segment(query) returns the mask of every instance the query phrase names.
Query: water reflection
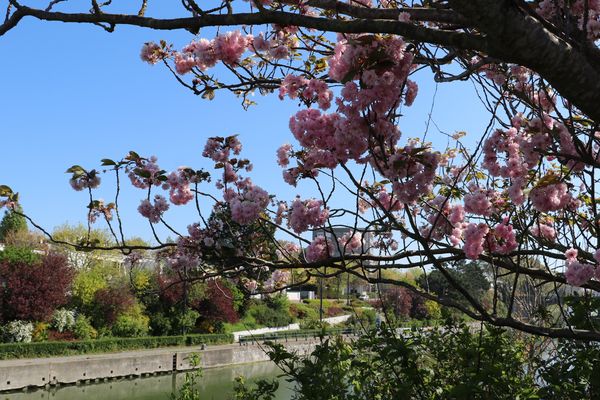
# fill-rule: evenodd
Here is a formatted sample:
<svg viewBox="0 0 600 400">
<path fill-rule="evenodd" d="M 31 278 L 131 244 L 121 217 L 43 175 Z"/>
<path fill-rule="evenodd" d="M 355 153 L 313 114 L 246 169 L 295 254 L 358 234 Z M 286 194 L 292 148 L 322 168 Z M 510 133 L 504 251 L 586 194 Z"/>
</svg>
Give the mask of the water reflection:
<svg viewBox="0 0 600 400">
<path fill-rule="evenodd" d="M 46 390 L 0 394 L 0 400 L 34 400 L 41 399 L 64 400 L 170 400 L 172 392 L 183 382 L 184 374 L 166 375 L 143 378 L 116 380 L 102 383 L 76 386 L 68 386 Z M 279 371 L 273 363 L 267 362 L 252 364 L 210 369 L 204 370 L 200 385 L 203 400 L 225 400 L 231 398 L 233 383 L 235 377 L 242 375 L 249 380 L 254 380 L 264 378 L 274 378 L 278 375 Z M 287 388 L 289 384 L 284 381 L 280 381 L 281 386 L 277 394 L 276 400 L 289 400 L 292 392 Z"/>
</svg>

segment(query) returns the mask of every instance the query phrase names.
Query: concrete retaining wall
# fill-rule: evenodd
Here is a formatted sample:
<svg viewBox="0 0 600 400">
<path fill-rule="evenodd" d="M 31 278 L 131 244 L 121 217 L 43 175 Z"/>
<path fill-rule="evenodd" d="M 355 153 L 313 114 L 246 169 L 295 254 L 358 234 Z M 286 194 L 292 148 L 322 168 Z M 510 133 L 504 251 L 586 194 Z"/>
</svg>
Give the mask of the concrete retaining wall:
<svg viewBox="0 0 600 400">
<path fill-rule="evenodd" d="M 193 369 L 191 362 L 191 354 L 200 354 L 200 368 L 207 368 L 265 361 L 269 359 L 263 348 L 257 345 L 240 346 L 235 345 L 209 347 L 205 349 L 197 348 L 151 350 L 99 355 L 65 357 L 59 358 L 13 360 L 0 361 L 0 392 L 21 389 L 29 387 L 40 387 L 67 384 L 87 383 L 114 378 L 176 372 Z M 289 350 L 302 354 L 309 354 L 314 348 L 316 342 L 300 342 L 285 344 Z"/>
</svg>

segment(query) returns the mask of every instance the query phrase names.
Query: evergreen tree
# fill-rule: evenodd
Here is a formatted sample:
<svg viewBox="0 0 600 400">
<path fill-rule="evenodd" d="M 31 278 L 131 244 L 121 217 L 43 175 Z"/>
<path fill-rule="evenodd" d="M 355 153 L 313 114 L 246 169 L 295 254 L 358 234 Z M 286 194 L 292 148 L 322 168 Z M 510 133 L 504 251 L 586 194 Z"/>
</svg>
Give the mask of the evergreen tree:
<svg viewBox="0 0 600 400">
<path fill-rule="evenodd" d="M 3 242 L 8 233 L 11 232 L 28 231 L 27 223 L 24 217 L 16 213 L 12 209 L 5 212 L 3 219 L 0 222 L 0 242 Z M 22 213 L 22 209 L 18 205 L 16 211 Z"/>
</svg>

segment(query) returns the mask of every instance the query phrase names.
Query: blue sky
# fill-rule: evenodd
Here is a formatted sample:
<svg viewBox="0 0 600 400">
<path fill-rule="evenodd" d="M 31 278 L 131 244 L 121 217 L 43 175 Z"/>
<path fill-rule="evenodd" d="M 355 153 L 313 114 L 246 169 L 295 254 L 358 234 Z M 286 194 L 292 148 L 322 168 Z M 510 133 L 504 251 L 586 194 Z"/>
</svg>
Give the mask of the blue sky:
<svg viewBox="0 0 600 400">
<path fill-rule="evenodd" d="M 98 167 L 101 158 L 119 159 L 132 149 L 143 155 L 156 155 L 162 167 L 168 170 L 184 165 L 209 168 L 210 164 L 200 156 L 204 142 L 208 136 L 239 134 L 244 146 L 244 155 L 254 162 L 253 181 L 283 199 L 291 199 L 297 194 L 312 193 L 308 187 L 293 188 L 284 183 L 275 160 L 275 151 L 282 143 L 294 141 L 288 129 L 288 119 L 297 109 L 293 101 L 280 101 L 276 95 L 255 98 L 259 105 L 244 112 L 238 98 L 222 92 L 212 102 L 200 99 L 178 84 L 164 67 L 147 65 L 139 60 L 139 50 L 145 41 L 164 39 L 180 47 L 194 37 L 186 32 L 158 32 L 120 26 L 112 35 L 92 26 L 43 23 L 28 18 L 15 29 L 0 38 L 0 51 L 3 61 L 0 66 L 0 184 L 7 184 L 20 193 L 25 211 L 44 227 L 50 229 L 65 222 L 74 223 L 86 220 L 86 194 L 71 191 L 65 170 L 74 163 L 91 168 Z M 474 137 L 480 136 L 487 122 L 469 83 L 439 85 L 433 116 L 437 125 L 446 132 L 465 130 Z M 400 123 L 404 136 L 422 136 L 436 86 L 428 74 L 421 74 L 418 80 L 420 91 L 414 106 L 405 110 L 406 115 Z M 151 239 L 147 222 L 137 215 L 136 208 L 144 193 L 131 189 L 124 193 L 122 208 L 125 218 L 127 235 Z M 196 219 L 191 209 L 176 209 L 169 212 L 169 220 L 180 230 Z M 97 196 L 109 200 L 113 188 L 108 180 Z M 446 139 L 431 126 L 430 139 L 444 143 Z M 209 31 L 203 31 L 204 36 L 211 36 Z"/>
</svg>

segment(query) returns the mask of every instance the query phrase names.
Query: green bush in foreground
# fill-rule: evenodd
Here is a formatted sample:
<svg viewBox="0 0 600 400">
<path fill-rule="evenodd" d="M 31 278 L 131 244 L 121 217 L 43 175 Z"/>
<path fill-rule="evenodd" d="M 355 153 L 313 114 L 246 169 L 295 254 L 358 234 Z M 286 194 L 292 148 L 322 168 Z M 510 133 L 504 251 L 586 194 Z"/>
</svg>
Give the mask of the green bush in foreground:
<svg viewBox="0 0 600 400">
<path fill-rule="evenodd" d="M 205 335 L 170 336 L 158 337 L 112 338 L 93 340 L 86 340 L 67 342 L 45 342 L 23 343 L 10 343 L 0 344 L 0 359 L 10 359 L 44 357 L 65 356 L 82 354 L 116 352 L 120 351 L 180 346 L 190 346 L 204 344 L 227 344 L 233 342 L 233 335 L 225 334 L 209 334 Z"/>
<path fill-rule="evenodd" d="M 425 330 L 409 330 L 400 335 L 384 326 L 380 330 L 368 332 L 355 340 L 345 340 L 339 337 L 325 339 L 317 345 L 309 357 L 291 353 L 280 343 L 270 343 L 269 357 L 283 370 L 280 378 L 292 384 L 295 400 L 379 400 L 388 399 L 419 400 L 565 400 L 600 399 L 600 345 L 596 343 L 575 342 L 568 340 L 544 339 L 490 326 L 472 326 L 460 324 Z M 235 384 L 236 399 L 244 400 L 273 399 L 277 388 L 277 380 L 263 380 L 253 385 L 240 380 Z"/>
</svg>

